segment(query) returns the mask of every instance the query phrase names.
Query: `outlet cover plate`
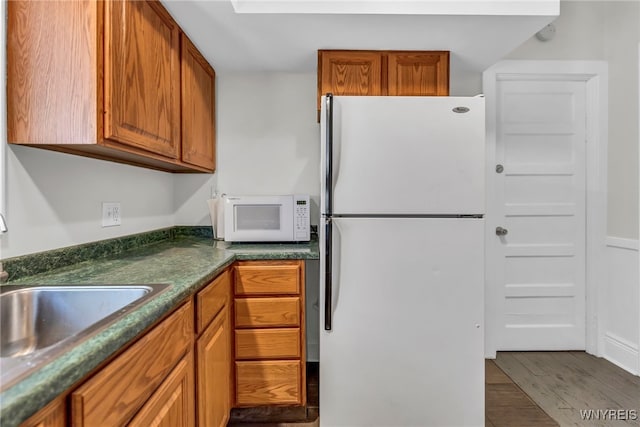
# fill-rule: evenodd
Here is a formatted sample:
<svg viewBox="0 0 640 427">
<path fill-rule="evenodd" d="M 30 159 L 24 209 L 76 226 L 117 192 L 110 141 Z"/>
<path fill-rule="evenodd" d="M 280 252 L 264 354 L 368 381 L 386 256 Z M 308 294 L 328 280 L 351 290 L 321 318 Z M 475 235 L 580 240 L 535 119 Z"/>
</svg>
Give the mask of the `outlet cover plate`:
<svg viewBox="0 0 640 427">
<path fill-rule="evenodd" d="M 102 202 L 102 227 L 121 226 L 121 208 L 119 202 Z"/>
</svg>

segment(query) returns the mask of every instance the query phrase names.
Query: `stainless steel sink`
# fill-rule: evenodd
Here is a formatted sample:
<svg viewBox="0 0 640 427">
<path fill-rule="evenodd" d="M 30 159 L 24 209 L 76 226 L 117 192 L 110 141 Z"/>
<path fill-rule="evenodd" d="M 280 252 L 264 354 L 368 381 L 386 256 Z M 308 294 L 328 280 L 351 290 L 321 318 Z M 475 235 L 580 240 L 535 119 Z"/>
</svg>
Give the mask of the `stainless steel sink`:
<svg viewBox="0 0 640 427">
<path fill-rule="evenodd" d="M 34 369 L 83 340 L 99 332 L 123 316 L 169 287 L 170 285 L 161 284 L 157 285 L 70 285 L 48 286 L 0 286 L 0 389 L 4 389 Z"/>
</svg>

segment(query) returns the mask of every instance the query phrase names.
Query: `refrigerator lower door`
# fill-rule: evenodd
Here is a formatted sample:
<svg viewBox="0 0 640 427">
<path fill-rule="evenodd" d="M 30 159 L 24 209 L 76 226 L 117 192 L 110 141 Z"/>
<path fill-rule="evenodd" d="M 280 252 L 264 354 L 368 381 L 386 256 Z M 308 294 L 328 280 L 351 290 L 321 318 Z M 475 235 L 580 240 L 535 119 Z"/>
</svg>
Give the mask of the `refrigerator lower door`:
<svg viewBox="0 0 640 427">
<path fill-rule="evenodd" d="M 424 426 L 484 426 L 483 289 L 483 219 L 421 218 L 334 218 L 333 222 L 332 279 L 332 330 L 320 330 L 320 425 L 325 427 Z M 324 277 L 320 279 L 321 326 L 324 324 Z M 321 255 L 321 275 L 325 274 Z"/>
</svg>

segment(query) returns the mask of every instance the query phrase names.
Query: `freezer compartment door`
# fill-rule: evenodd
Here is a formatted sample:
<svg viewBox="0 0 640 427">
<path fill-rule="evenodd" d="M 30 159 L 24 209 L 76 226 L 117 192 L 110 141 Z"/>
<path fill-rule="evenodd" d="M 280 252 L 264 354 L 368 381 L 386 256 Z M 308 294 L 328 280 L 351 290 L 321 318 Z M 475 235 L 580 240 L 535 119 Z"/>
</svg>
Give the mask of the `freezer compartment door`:
<svg viewBox="0 0 640 427">
<path fill-rule="evenodd" d="M 333 214 L 484 214 L 485 107 L 483 97 L 368 97 L 333 96 Z M 325 146 L 330 129 L 326 128 L 326 106 L 323 99 L 321 120 L 322 172 L 326 171 Z"/>
<path fill-rule="evenodd" d="M 320 289 L 321 316 L 320 345 L 320 423 L 324 427 L 427 426 L 482 426 L 484 421 L 483 292 L 483 219 L 448 219 L 420 218 L 390 219 L 333 218 L 332 285 L 332 301 L 326 301 L 322 278 Z M 333 316 L 331 331 L 324 330 L 324 307 L 328 302 Z M 321 256 L 321 276 L 325 273 Z"/>
</svg>

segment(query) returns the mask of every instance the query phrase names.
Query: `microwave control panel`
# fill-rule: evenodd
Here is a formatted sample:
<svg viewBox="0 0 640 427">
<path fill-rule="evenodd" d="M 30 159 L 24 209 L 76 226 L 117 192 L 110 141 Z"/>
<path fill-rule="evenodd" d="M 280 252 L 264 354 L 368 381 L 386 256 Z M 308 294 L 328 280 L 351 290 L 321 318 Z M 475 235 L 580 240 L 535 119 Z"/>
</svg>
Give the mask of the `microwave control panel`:
<svg viewBox="0 0 640 427">
<path fill-rule="evenodd" d="M 310 201 L 308 195 L 294 195 L 294 235 L 295 241 L 310 241 Z"/>
</svg>

